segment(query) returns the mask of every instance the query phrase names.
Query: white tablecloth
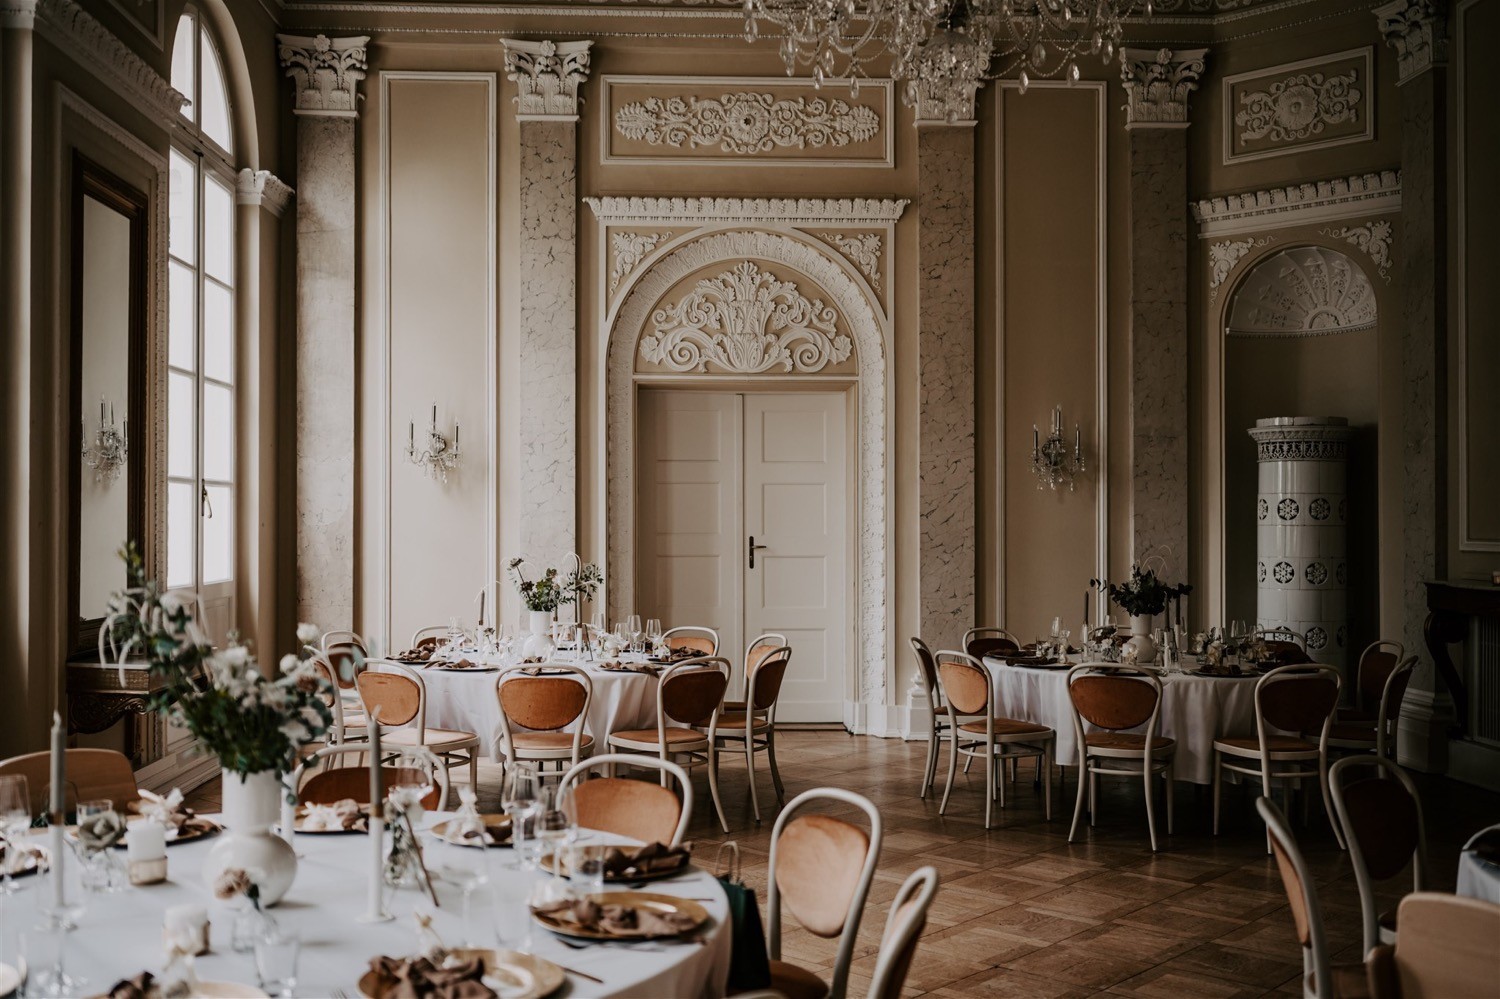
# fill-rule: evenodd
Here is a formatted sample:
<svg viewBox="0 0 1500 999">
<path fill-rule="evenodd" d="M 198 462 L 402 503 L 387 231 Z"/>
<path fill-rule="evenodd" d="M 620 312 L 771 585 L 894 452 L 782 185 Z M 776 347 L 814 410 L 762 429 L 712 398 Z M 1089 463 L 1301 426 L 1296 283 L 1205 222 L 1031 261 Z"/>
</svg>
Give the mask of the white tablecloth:
<svg viewBox="0 0 1500 999">
<path fill-rule="evenodd" d="M 1172 673 L 1163 676 L 1163 695 L 1158 732 L 1177 741 L 1174 779 L 1198 784 L 1212 783 L 1213 739 L 1225 736 L 1255 736 L 1254 693 L 1256 678 L 1214 678 Z M 1044 724 L 1056 730 L 1055 760 L 1065 765 L 1076 765 L 1078 751 L 1066 681 L 1068 669 L 1038 669 L 1009 665 L 989 657 L 984 661 L 993 676 L 996 715 Z"/>
<path fill-rule="evenodd" d="M 420 670 L 427 692 L 427 725 L 432 727 L 471 732 L 480 736 L 482 749 L 491 760 L 499 760 L 500 710 L 495 690 L 499 671 L 451 670 L 428 668 Z M 594 737 L 596 754 L 603 752 L 608 735 L 614 731 L 655 727 L 658 678 L 639 672 L 603 670 L 594 665 L 566 663 L 579 666 L 589 675 L 592 685 L 592 699 L 586 719 L 586 732 Z"/>
<path fill-rule="evenodd" d="M 390 892 L 388 906 L 396 919 L 372 925 L 356 921 L 365 906 L 370 854 L 365 836 L 295 836 L 299 865 L 295 882 L 281 903 L 269 911 L 280 927 L 302 939 L 297 995 L 326 997 L 338 990 L 357 997 L 357 982 L 375 955 L 406 956 L 416 950 L 413 910 L 434 912 L 434 928 L 450 947 L 464 943 L 460 890 L 439 879 L 436 884 L 441 907 L 435 911 L 426 896 L 413 888 Z M 67 937 L 66 971 L 88 979 L 81 994 L 103 993 L 118 979 L 162 968 L 162 914 L 168 906 L 191 904 L 207 907 L 212 925 L 212 952 L 196 959 L 197 974 L 204 981 L 258 982 L 252 956 L 229 949 L 233 912 L 202 885 L 199 871 L 211 840 L 169 847 L 169 882 L 108 895 L 86 894 L 76 885 L 77 862 L 69 864 L 69 900 L 82 899 L 86 906 L 78 929 Z M 700 934 L 705 940 L 637 946 L 606 944 L 571 950 L 541 926 L 532 928 L 532 951 L 560 965 L 603 979 L 604 986 L 570 974 L 563 995 L 574 997 L 717 997 L 725 992 L 731 949 L 727 904 L 722 888 L 711 874 L 696 869 L 683 876 L 653 883 L 649 891 L 700 899 L 712 918 L 712 926 Z M 26 890 L 4 901 L 0 947 L 14 948 L 15 930 L 27 935 L 39 921 L 39 908 L 51 898 L 46 874 L 22 880 Z M 508 848 L 485 851 L 495 883 L 505 879 L 533 880 L 543 876 L 508 869 L 514 856 Z M 493 924 L 478 926 L 487 910 L 476 891 L 469 936 L 476 946 L 494 946 Z M 451 855 L 464 849 L 429 839 L 425 860 L 440 871 Z M 594 842 L 622 842 L 619 838 L 591 832 Z M 15 953 L 0 952 L 0 962 L 14 965 Z"/>
<path fill-rule="evenodd" d="M 1500 866 L 1482 859 L 1470 849 L 1470 843 L 1466 845 L 1460 856 L 1457 878 L 1456 894 L 1500 904 Z M 1500 827 L 1496 826 L 1476 834 L 1475 838 Z"/>
</svg>

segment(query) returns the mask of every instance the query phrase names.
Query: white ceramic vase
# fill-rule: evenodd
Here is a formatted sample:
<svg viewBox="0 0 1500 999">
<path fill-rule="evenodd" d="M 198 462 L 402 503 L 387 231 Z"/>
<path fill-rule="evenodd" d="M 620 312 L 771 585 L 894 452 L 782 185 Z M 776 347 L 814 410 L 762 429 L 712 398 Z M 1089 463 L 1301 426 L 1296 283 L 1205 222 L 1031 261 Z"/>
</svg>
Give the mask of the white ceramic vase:
<svg viewBox="0 0 1500 999">
<path fill-rule="evenodd" d="M 1130 619 L 1132 637 L 1125 643 L 1135 650 L 1134 662 L 1144 665 L 1154 662 L 1157 656 L 1157 648 L 1151 636 L 1154 615 L 1132 615 Z"/>
<path fill-rule="evenodd" d="M 550 633 L 553 616 L 552 612 L 542 611 L 529 611 L 529 628 L 530 634 L 523 646 L 522 655 L 527 658 L 536 657 L 546 659 L 551 653 L 552 649 Z"/>
<path fill-rule="evenodd" d="M 275 905 L 284 895 L 294 880 L 297 868 L 296 852 L 285 840 L 271 832 L 271 825 L 279 820 L 282 785 L 273 771 L 264 771 L 242 776 L 227 769 L 222 771 L 223 816 L 226 828 L 209 851 L 202 870 L 205 887 L 211 891 L 220 874 L 231 868 L 244 870 L 259 889 L 259 900 L 262 907 Z"/>
</svg>

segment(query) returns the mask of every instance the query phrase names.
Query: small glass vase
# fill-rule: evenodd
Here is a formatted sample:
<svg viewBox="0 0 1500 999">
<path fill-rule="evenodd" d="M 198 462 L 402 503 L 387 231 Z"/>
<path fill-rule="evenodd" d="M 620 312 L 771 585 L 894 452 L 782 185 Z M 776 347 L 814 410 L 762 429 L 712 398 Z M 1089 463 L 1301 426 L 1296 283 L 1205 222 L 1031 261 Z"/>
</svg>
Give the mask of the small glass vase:
<svg viewBox="0 0 1500 999">
<path fill-rule="evenodd" d="M 276 931 L 277 925 L 273 917 L 254 904 L 247 904 L 237 908 L 231 927 L 231 949 L 237 953 L 252 953 L 258 940 Z"/>
<path fill-rule="evenodd" d="M 77 850 L 80 866 L 80 884 L 86 891 L 104 894 L 115 893 L 123 890 L 128 884 L 127 870 L 113 849 L 106 848 L 92 851 Z"/>
</svg>

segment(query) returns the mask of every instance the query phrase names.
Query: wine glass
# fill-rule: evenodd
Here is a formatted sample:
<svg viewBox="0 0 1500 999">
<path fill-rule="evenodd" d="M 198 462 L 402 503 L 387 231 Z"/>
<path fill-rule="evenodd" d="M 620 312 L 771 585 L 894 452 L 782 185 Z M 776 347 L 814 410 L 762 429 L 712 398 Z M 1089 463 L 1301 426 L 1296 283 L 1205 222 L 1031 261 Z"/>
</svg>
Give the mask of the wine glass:
<svg viewBox="0 0 1500 999">
<path fill-rule="evenodd" d="M 479 946 L 470 935 L 474 922 L 472 918 L 472 897 L 476 891 L 489 882 L 489 854 L 486 849 L 463 846 L 449 845 L 446 850 L 447 856 L 442 871 L 443 876 L 461 890 L 461 912 L 465 947 Z"/>
<path fill-rule="evenodd" d="M 1062 623 L 1060 617 L 1054 617 L 1051 622 L 1049 636 L 1055 639 L 1061 633 Z"/>
<path fill-rule="evenodd" d="M 571 794 L 557 796 L 550 787 L 543 790 L 542 804 L 535 821 L 536 831 L 543 855 L 550 855 L 554 882 L 560 880 L 564 858 L 564 848 L 575 838 L 577 833 L 572 814 L 561 798 L 570 798 Z"/>
<path fill-rule="evenodd" d="M 628 617 L 627 624 L 627 628 L 631 644 L 631 651 L 639 651 L 638 646 L 640 646 L 643 638 L 642 620 L 639 614 L 633 614 Z"/>
<path fill-rule="evenodd" d="M 535 868 L 534 841 L 535 836 L 533 826 L 538 807 L 538 774 L 530 763 L 515 763 L 509 768 L 502 807 L 511 820 L 513 852 L 519 865 L 524 869 L 530 870 Z"/>
<path fill-rule="evenodd" d="M 4 837 L 7 847 L 4 859 L 4 878 L 0 888 L 0 895 L 11 895 L 20 890 L 14 882 L 13 873 L 23 856 L 22 842 L 30 826 L 31 818 L 27 780 L 23 775 L 0 776 L 0 836 Z"/>
<path fill-rule="evenodd" d="M 661 623 L 659 619 L 648 619 L 646 626 L 646 634 L 650 647 L 654 650 L 661 642 L 663 631 Z"/>
</svg>

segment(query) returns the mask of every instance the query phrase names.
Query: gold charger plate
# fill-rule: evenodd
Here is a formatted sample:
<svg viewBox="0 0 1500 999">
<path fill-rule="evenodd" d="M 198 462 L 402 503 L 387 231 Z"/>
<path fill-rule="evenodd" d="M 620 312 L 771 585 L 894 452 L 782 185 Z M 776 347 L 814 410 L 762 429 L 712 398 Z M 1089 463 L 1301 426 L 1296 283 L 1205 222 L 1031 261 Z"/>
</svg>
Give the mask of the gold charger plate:
<svg viewBox="0 0 1500 999">
<path fill-rule="evenodd" d="M 294 818 L 293 825 L 294 833 L 300 835 L 366 835 L 368 831 L 368 816 L 367 806 L 361 806 L 360 815 L 365 821 L 350 828 L 326 829 L 309 829 L 304 827 L 304 822 L 306 815 L 306 807 L 298 804 Z"/>
<path fill-rule="evenodd" d="M 632 941 L 685 936 L 702 927 L 708 920 L 708 911 L 695 901 L 666 894 L 627 891 L 592 894 L 587 898 L 600 906 L 619 905 L 649 909 L 662 913 L 674 911 L 686 914 L 694 920 L 694 926 L 674 933 L 653 933 L 645 931 L 635 931 L 620 933 L 585 928 L 549 914 L 541 914 L 532 909 L 532 918 L 543 927 L 564 936 L 605 941 Z"/>
<path fill-rule="evenodd" d="M 17 878 L 30 876 L 48 868 L 50 855 L 46 846 L 38 843 L 28 843 L 20 867 L 9 870 L 10 877 Z M 6 861 L 0 865 L 0 873 L 4 873 L 6 867 L 10 867 L 10 861 L 8 855 Z"/>
<path fill-rule="evenodd" d="M 178 827 L 176 835 L 167 837 L 164 844 L 169 847 L 184 843 L 193 842 L 219 834 L 225 828 L 220 824 L 209 819 L 195 818 Z M 124 849 L 128 847 L 129 832 L 127 827 L 127 831 L 115 845 L 116 849 Z"/>
<path fill-rule="evenodd" d="M 449 952 L 462 961 L 477 956 L 485 963 L 484 981 L 488 985 L 499 978 L 491 973 L 495 961 L 504 966 L 516 967 L 531 975 L 532 987 L 524 992 L 507 991 L 500 994 L 506 999 L 542 999 L 559 989 L 566 981 L 566 972 L 559 966 L 541 957 L 516 951 L 460 948 Z M 361 994 L 369 999 L 386 999 L 388 992 L 380 989 L 376 973 L 372 970 L 367 972 L 359 979 L 358 986 Z"/>
<path fill-rule="evenodd" d="M 607 873 L 604 879 L 606 883 L 623 883 L 644 882 L 668 879 L 683 874 L 691 867 L 691 859 L 687 858 L 678 866 L 673 869 L 630 875 Z M 556 869 L 555 854 L 548 853 L 538 862 L 542 870 L 570 879 L 572 872 L 570 866 L 565 863 L 560 871 Z"/>
<path fill-rule="evenodd" d="M 191 992 L 192 999 L 269 999 L 269 994 L 263 990 L 256 987 L 240 983 L 219 981 L 200 981 L 197 988 Z M 160 995 L 160 988 L 154 982 L 151 995 Z M 99 993 L 92 999 L 108 999 L 108 993 Z"/>
<path fill-rule="evenodd" d="M 485 845 L 490 847 L 511 846 L 509 831 L 511 824 L 511 817 L 504 814 L 483 814 L 479 816 L 486 826 Z M 473 847 L 477 845 L 473 842 L 464 840 L 457 836 L 458 821 L 449 819 L 432 826 L 432 833 L 443 841 L 456 846 Z M 488 831 L 492 827 L 503 827 L 506 831 L 505 839 L 495 840 Z"/>
</svg>

